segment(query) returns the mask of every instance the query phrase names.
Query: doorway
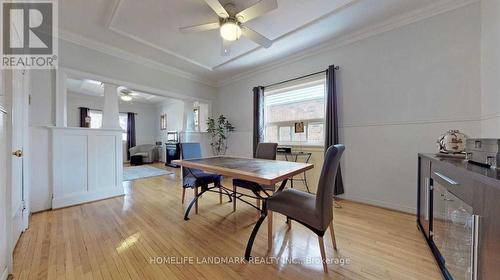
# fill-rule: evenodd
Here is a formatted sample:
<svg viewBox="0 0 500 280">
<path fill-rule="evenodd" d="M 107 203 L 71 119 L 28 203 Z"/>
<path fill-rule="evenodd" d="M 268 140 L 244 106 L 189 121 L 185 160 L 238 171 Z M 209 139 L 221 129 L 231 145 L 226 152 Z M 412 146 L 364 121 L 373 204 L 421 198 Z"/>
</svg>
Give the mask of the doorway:
<svg viewBox="0 0 500 280">
<path fill-rule="evenodd" d="M 7 113 L 6 120 L 7 134 L 7 166 L 6 170 L 7 174 L 6 202 L 8 244 L 8 253 L 10 257 L 21 235 L 28 228 L 29 208 L 29 130 L 28 126 L 29 108 L 29 94 L 30 90 L 29 71 L 23 70 L 12 70 L 10 71 L 4 71 L 4 76 Z"/>
</svg>

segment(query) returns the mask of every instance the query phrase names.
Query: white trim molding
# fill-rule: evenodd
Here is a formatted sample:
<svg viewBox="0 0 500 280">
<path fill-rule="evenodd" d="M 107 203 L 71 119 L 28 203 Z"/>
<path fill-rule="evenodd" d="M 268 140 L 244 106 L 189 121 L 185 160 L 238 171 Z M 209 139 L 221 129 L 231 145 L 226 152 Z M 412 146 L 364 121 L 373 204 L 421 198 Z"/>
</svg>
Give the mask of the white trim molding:
<svg viewBox="0 0 500 280">
<path fill-rule="evenodd" d="M 71 32 L 59 27 L 59 38 L 63 40 L 119 58 L 155 69 L 183 78 L 217 88 L 254 76 L 259 73 L 269 71 L 307 58 L 312 56 L 330 51 L 356 42 L 371 37 L 444 13 L 481 1 L 479 0 L 440 0 L 420 9 L 415 10 L 389 19 L 379 24 L 328 41 L 311 48 L 304 50 L 300 50 L 295 53 L 284 58 L 265 63 L 264 65 L 253 67 L 249 70 L 218 80 L 205 78 L 195 74 L 187 72 L 177 68 L 124 50 Z M 112 7 L 107 16 L 105 26 L 110 30 L 116 33 L 134 40 L 189 62 L 203 70 L 213 73 L 223 65 L 229 64 L 233 61 L 251 54 L 259 48 L 257 48 L 229 61 L 212 68 L 181 56 L 151 43 L 118 30 L 112 27 L 112 23 L 114 16 L 120 5 L 121 0 L 115 0 Z M 348 2 L 344 5 L 347 7 L 354 2 Z M 286 34 L 277 40 L 285 38 L 289 35 Z M 302 29 L 303 27 L 293 31 L 296 32 Z M 343 9 L 343 5 L 338 9 Z"/>
<path fill-rule="evenodd" d="M 79 45 L 83 47 L 92 49 L 102 53 L 126 60 L 135 63 L 142 65 L 174 75 L 183 78 L 210 86 L 215 88 L 216 84 L 213 81 L 202 78 L 197 75 L 193 74 L 159 62 L 143 57 L 113 46 L 108 45 L 86 37 L 73 33 L 62 28 L 59 28 L 59 38 L 66 41 Z"/>
<path fill-rule="evenodd" d="M 58 67 L 58 71 L 62 71 L 65 72 L 67 77 L 77 79 L 90 79 L 99 81 L 104 83 L 111 84 L 119 86 L 124 86 L 131 89 L 148 93 L 154 95 L 167 98 L 174 98 L 184 100 L 198 101 L 202 101 L 207 103 L 212 104 L 212 100 L 204 98 L 186 95 L 169 91 L 151 87 L 145 85 L 122 80 L 120 80 L 93 73 L 83 71 L 71 68 L 63 67 Z"/>
<path fill-rule="evenodd" d="M 228 85 L 244 79 L 252 77 L 260 73 L 270 71 L 277 68 L 286 66 L 305 59 L 309 57 L 321 54 L 380 34 L 417 22 L 424 20 L 428 18 L 454 10 L 481 1 L 479 0 L 442 0 L 417 10 L 391 18 L 379 24 L 368 27 L 359 31 L 348 34 L 339 38 L 335 38 L 331 40 L 306 50 L 299 51 L 294 54 L 267 64 L 255 67 L 249 70 L 226 78 L 217 82 L 216 86 L 220 87 Z"/>
</svg>

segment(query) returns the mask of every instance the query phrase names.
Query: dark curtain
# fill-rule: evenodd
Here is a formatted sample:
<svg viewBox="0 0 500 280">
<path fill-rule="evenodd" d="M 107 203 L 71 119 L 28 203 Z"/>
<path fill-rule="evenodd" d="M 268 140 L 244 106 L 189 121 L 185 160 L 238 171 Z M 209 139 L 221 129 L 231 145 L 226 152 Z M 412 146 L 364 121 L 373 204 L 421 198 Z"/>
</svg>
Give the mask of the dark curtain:
<svg viewBox="0 0 500 280">
<path fill-rule="evenodd" d="M 89 108 L 80 107 L 80 127 L 88 127 L 90 126 L 86 123 L 86 119 L 89 115 Z"/>
<path fill-rule="evenodd" d="M 335 65 L 330 65 L 327 71 L 327 90 L 326 107 L 325 130 L 325 150 L 332 145 L 339 144 L 339 135 L 338 114 L 337 97 L 335 77 Z M 340 165 L 339 165 L 334 188 L 334 195 L 342 194 L 344 193 L 344 189 L 341 170 Z"/>
<path fill-rule="evenodd" d="M 255 158 L 257 146 L 259 143 L 264 141 L 264 86 L 253 87 L 254 103 L 253 132 L 253 154 Z"/>
<path fill-rule="evenodd" d="M 128 115 L 127 128 L 127 158 L 130 159 L 130 154 L 129 149 L 136 146 L 136 141 L 135 122 L 135 113 L 128 112 L 130 113 L 126 114 Z"/>
</svg>

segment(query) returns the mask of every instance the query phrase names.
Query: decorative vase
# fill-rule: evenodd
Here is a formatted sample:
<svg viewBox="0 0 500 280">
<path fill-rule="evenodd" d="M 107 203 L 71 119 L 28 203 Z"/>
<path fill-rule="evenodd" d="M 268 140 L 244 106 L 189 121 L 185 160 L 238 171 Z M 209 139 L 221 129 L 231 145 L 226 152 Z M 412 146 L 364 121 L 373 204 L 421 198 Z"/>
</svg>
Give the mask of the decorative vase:
<svg viewBox="0 0 500 280">
<path fill-rule="evenodd" d="M 463 153 L 465 149 L 466 136 L 458 130 L 450 130 L 445 133 L 439 137 L 437 142 L 439 151 L 441 153 L 451 154 L 456 153 Z"/>
</svg>

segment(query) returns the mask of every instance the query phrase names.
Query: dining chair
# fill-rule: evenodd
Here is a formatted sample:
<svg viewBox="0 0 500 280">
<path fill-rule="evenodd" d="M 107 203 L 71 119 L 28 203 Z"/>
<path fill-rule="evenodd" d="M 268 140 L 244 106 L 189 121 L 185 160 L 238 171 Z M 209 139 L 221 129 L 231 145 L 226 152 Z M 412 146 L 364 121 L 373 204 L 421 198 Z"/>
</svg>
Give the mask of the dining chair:
<svg viewBox="0 0 500 280">
<path fill-rule="evenodd" d="M 272 192 L 275 190 L 275 186 L 267 186 L 261 185 L 257 183 L 241 179 L 233 179 L 233 212 L 236 211 L 237 189 L 238 187 L 250 190 L 257 194 L 256 203 L 256 208 L 260 208 L 260 200 L 261 202 L 260 194 L 261 190 L 266 190 Z M 276 143 L 259 143 L 256 150 L 256 154 L 255 158 L 262 159 L 272 160 L 276 160 L 277 146 L 279 145 Z"/>
<path fill-rule="evenodd" d="M 195 213 L 198 214 L 198 187 L 207 188 L 209 184 L 214 184 L 214 186 L 219 188 L 219 201 L 222 205 L 222 189 L 221 184 L 222 176 L 217 174 L 209 173 L 196 169 L 182 167 L 183 185 L 182 200 L 182 204 L 184 204 L 185 196 L 185 192 L 187 188 L 191 188 L 194 190 L 195 200 Z M 200 143 L 180 143 L 180 150 L 182 159 L 192 159 L 201 158 L 202 156 Z M 231 201 L 231 196 L 228 194 L 229 197 Z"/>
<path fill-rule="evenodd" d="M 317 234 L 318 238 L 324 271 L 328 273 L 323 238 L 328 226 L 330 230 L 333 246 L 336 251 L 337 247 L 333 225 L 333 199 L 335 180 L 341 157 L 345 149 L 344 145 L 339 144 L 331 146 L 327 149 L 319 181 L 316 195 L 295 189 L 287 189 L 277 193 L 271 197 L 267 199 L 268 221 L 268 247 L 272 248 L 272 213 L 276 212 L 286 216 L 290 226 L 292 219 L 303 225 Z"/>
</svg>

